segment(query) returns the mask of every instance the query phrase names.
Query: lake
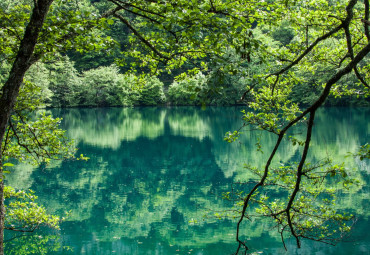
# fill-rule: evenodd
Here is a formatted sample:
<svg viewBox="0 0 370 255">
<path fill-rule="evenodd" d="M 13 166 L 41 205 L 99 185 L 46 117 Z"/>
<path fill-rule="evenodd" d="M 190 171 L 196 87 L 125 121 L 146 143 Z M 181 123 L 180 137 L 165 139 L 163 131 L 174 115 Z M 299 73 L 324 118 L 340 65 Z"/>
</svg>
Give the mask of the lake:
<svg viewBox="0 0 370 255">
<path fill-rule="evenodd" d="M 235 240 L 236 220 L 228 219 L 218 219 L 214 214 L 230 209 L 230 204 L 221 198 L 223 193 L 229 191 L 234 182 L 248 180 L 250 175 L 243 166 L 246 162 L 261 167 L 276 139 L 273 135 L 245 131 L 240 140 L 230 145 L 222 139 L 226 132 L 238 129 L 242 124 L 241 107 L 208 107 L 204 109 L 191 107 L 59 109 L 50 110 L 54 117 L 63 117 L 62 127 L 67 130 L 68 136 L 74 139 L 80 153 L 91 158 L 87 161 L 67 161 L 53 162 L 48 168 L 36 168 L 26 165 L 18 165 L 13 173 L 5 180 L 15 188 L 34 190 L 39 197 L 39 203 L 55 214 L 62 215 L 69 210 L 69 215 L 59 231 L 40 230 L 34 234 L 20 237 L 18 233 L 6 232 L 6 254 L 205 254 L 232 254 L 238 245 Z M 244 225 L 243 236 L 252 251 L 264 254 L 370 254 L 370 208 L 369 203 L 370 161 L 348 157 L 348 152 L 356 152 L 358 146 L 370 141 L 370 108 L 326 108 L 319 111 L 315 124 L 310 159 L 314 160 L 329 156 L 336 162 L 346 161 L 346 167 L 360 180 L 360 184 L 350 192 L 341 192 L 337 206 L 356 215 L 358 219 L 351 237 L 336 246 L 304 241 L 301 249 L 296 249 L 294 240 L 287 240 L 288 252 L 284 250 L 279 237 L 267 223 L 254 221 Z M 291 161 L 297 157 L 298 148 L 285 143 L 278 152 L 277 158 L 281 161 Z M 258 139 L 265 145 L 264 153 L 257 152 L 255 146 Z"/>
</svg>

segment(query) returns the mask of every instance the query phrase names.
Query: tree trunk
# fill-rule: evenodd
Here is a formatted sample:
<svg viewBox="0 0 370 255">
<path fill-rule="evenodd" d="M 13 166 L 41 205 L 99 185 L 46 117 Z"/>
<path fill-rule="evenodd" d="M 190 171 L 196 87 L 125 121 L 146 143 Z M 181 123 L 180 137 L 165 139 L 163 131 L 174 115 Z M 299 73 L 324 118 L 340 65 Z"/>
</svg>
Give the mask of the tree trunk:
<svg viewBox="0 0 370 255">
<path fill-rule="evenodd" d="M 0 176 L 3 177 L 3 170 L 2 153 L 3 149 L 2 146 L 9 118 L 10 117 L 16 101 L 25 73 L 34 62 L 32 59 L 39 34 L 50 6 L 54 0 L 37 0 L 35 4 L 30 20 L 27 26 L 22 40 L 19 47 L 16 58 L 10 71 L 8 79 L 3 86 L 0 101 Z M 4 201 L 4 187 L 3 178 L 1 178 L 0 185 L 0 255 L 4 255 L 4 245 L 3 241 L 4 237 L 4 220 L 5 216 Z"/>
</svg>

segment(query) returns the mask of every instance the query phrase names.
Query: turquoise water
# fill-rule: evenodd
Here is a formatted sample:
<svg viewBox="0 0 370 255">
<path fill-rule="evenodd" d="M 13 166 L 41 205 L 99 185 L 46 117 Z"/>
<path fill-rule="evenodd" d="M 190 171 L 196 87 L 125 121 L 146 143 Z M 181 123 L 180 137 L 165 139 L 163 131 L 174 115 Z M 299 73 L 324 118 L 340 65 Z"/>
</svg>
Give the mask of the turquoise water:
<svg viewBox="0 0 370 255">
<path fill-rule="evenodd" d="M 63 118 L 62 124 L 71 138 L 75 139 L 79 152 L 90 158 L 87 162 L 75 161 L 56 162 L 47 168 L 34 168 L 21 164 L 7 180 L 13 187 L 34 190 L 39 197 L 39 201 L 53 213 L 63 215 L 65 211 L 70 211 L 69 217 L 62 223 L 60 231 L 41 230 L 30 236 L 19 237 L 19 233 L 7 233 L 6 239 L 14 239 L 6 244 L 7 254 L 232 254 L 237 246 L 235 239 L 236 221 L 228 219 L 218 220 L 213 214 L 229 209 L 231 205 L 221 199 L 222 193 L 230 190 L 232 182 L 248 179 L 249 175 L 243 167 L 245 163 L 257 165 L 262 164 L 275 140 L 274 136 L 245 131 L 239 142 L 229 144 L 223 141 L 224 133 L 238 129 L 242 125 L 240 107 L 209 107 L 204 110 L 192 107 L 171 108 L 117 108 L 52 110 L 54 116 Z M 288 253 L 284 250 L 279 237 L 266 223 L 254 222 L 246 223 L 242 234 L 252 251 L 268 254 L 370 254 L 369 187 L 370 162 L 346 157 L 347 153 L 356 151 L 358 146 L 370 141 L 370 108 L 327 108 L 318 113 L 313 137 L 311 159 L 319 159 L 329 155 L 337 162 L 347 161 L 347 166 L 360 181 L 360 186 L 351 194 L 343 193 L 338 202 L 340 207 L 357 215 L 358 219 L 353 235 L 335 247 L 304 240 L 302 249 L 297 249 L 293 240 L 288 240 Z M 294 160 L 298 154 L 298 148 L 284 144 L 276 157 L 281 161 Z M 258 138 L 266 147 L 264 153 L 256 152 L 254 146 Z"/>
</svg>

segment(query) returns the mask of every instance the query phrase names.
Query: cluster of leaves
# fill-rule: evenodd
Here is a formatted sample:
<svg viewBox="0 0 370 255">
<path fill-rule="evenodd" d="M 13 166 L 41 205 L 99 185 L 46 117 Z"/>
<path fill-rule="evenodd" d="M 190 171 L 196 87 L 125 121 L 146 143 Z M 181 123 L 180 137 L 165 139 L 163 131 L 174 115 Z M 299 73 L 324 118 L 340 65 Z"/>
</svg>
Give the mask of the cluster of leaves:
<svg viewBox="0 0 370 255">
<path fill-rule="evenodd" d="M 3 139 L 2 150 L 2 161 L 7 162 L 15 160 L 22 162 L 30 161 L 35 164 L 47 163 L 54 159 L 60 159 L 73 158 L 76 150 L 72 141 L 68 140 L 65 135 L 65 131 L 59 128 L 61 119 L 54 118 L 42 111 L 34 112 L 43 105 L 43 91 L 38 87 L 29 82 L 25 82 L 20 91 L 19 99 L 16 104 L 14 113 L 10 119 L 5 138 Z"/>
<path fill-rule="evenodd" d="M 133 93 L 133 97 L 131 100 L 133 105 L 143 105 L 148 106 L 161 105 L 166 102 L 166 97 L 164 93 L 164 84 L 157 77 L 143 76 L 144 77 L 135 78 L 135 82 L 130 84 L 133 92 L 129 94 L 129 99 Z"/>
<path fill-rule="evenodd" d="M 177 105 L 199 105 L 203 102 L 199 95 L 201 90 L 206 90 L 206 77 L 200 72 L 192 77 L 185 75 L 180 76 L 177 81 L 175 81 L 169 86 L 168 91 L 168 99 L 172 104 Z"/>
<path fill-rule="evenodd" d="M 36 61 L 40 59 L 49 60 L 53 59 L 57 52 L 65 52 L 71 50 L 82 52 L 96 50 L 110 50 L 115 44 L 114 40 L 100 32 L 105 29 L 109 29 L 109 24 L 112 24 L 113 20 L 98 17 L 98 14 L 88 1 L 80 1 L 77 6 L 76 1 L 68 0 L 66 1 L 60 1 L 52 6 L 50 12 L 45 21 L 38 40 L 34 53 L 34 59 L 31 61 Z M 3 58 L 10 62 L 14 60 L 27 23 L 30 17 L 32 6 L 25 1 L 16 5 L 9 4 L 0 9 L 0 32 L 2 36 L 0 47 Z M 81 12 L 78 5 L 81 5 Z"/>
<path fill-rule="evenodd" d="M 62 219 L 60 217 L 48 214 L 43 206 L 38 205 L 35 201 L 37 200 L 37 196 L 35 196 L 33 191 L 29 190 L 30 191 L 17 191 L 11 187 L 5 185 L 4 190 L 4 195 L 6 203 L 5 207 L 6 211 L 5 226 L 6 229 L 11 230 L 23 232 L 32 232 L 42 226 L 46 226 L 55 229 L 59 229 L 59 224 Z"/>
<path fill-rule="evenodd" d="M 14 165 L 9 162 L 26 162 L 37 165 L 40 164 L 47 164 L 54 160 L 69 159 L 73 158 L 76 150 L 74 143 L 65 136 L 65 131 L 59 128 L 61 119 L 52 117 L 44 111 L 37 110 L 44 106 L 45 96 L 44 90 L 48 88 L 38 87 L 29 81 L 25 81 L 20 91 L 18 100 L 15 106 L 13 115 L 11 115 L 2 145 L 2 156 L 1 161 L 3 162 L 2 169 L 3 174 L 10 174 Z M 11 187 L 5 185 L 4 192 L 6 217 L 5 218 L 5 228 L 11 230 L 26 232 L 31 232 L 42 226 L 47 226 L 53 228 L 58 229 L 61 220 L 60 217 L 48 214 L 45 208 L 36 203 L 37 198 L 32 191 L 16 191 Z"/>
<path fill-rule="evenodd" d="M 274 89 L 271 94 L 271 88 L 268 86 L 266 86 L 261 88 L 256 91 L 253 88 L 250 93 L 253 97 L 254 100 L 248 104 L 252 111 L 243 111 L 243 118 L 245 122 L 255 126 L 259 129 L 265 130 L 274 133 L 279 133 L 284 126 L 288 123 L 295 119 L 301 112 L 301 111 L 297 103 L 294 103 L 288 99 L 291 89 L 287 86 L 280 86 Z"/>
<path fill-rule="evenodd" d="M 248 35 L 254 21 L 262 17 L 266 17 L 273 3 L 259 2 L 252 6 L 246 1 L 241 1 L 237 3 L 230 1 L 167 1 L 163 2 L 143 1 L 119 1 L 111 0 L 113 4 L 120 9 L 113 14 L 131 30 L 130 37 L 130 50 L 125 53 L 139 61 L 131 64 L 136 68 L 144 67 L 156 72 L 162 64 L 166 64 L 167 71 L 178 68 L 192 60 L 198 60 L 202 61 L 211 53 L 215 55 L 222 54 L 229 45 L 235 45 L 242 49 L 242 45 L 252 40 Z"/>
<path fill-rule="evenodd" d="M 360 159 L 361 160 L 370 159 L 370 144 L 367 143 L 361 146 L 360 147 L 358 151 L 354 154 L 354 156 L 358 156 Z"/>
</svg>

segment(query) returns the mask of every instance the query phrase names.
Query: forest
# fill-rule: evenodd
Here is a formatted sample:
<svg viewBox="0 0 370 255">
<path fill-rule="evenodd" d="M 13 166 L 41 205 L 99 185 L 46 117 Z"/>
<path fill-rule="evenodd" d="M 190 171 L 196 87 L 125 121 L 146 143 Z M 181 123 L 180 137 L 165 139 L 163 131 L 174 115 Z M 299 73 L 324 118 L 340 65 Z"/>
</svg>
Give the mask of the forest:
<svg viewBox="0 0 370 255">
<path fill-rule="evenodd" d="M 61 127 L 62 119 L 53 117 L 49 109 L 110 107 L 173 106 L 199 106 L 203 109 L 213 106 L 245 106 L 241 115 L 243 123 L 237 130 L 225 131 L 224 143 L 238 143 L 244 131 L 264 132 L 274 137 L 265 141 L 258 138 L 255 143 L 255 154 L 268 148 L 266 156 L 255 165 L 245 164 L 243 170 L 253 176 L 247 184 L 224 194 L 222 199 L 233 202 L 232 215 L 225 213 L 223 217 L 236 219 L 236 254 L 248 251 L 248 243 L 240 238 L 242 223 L 254 216 L 270 219 L 286 248 L 285 238 L 291 237 L 300 248 L 303 239 L 333 244 L 343 239 L 352 228 L 353 214 L 339 211 L 335 203 L 338 185 L 348 189 L 362 182 L 356 179 L 357 174 L 329 158 L 310 162 L 310 151 L 317 111 L 325 106 L 370 107 L 370 36 L 369 1 L 343 0 L 279 1 L 167 0 L 150 1 L 138 0 L 5 0 L 0 3 L 0 175 L 0 255 L 4 253 L 3 236 L 5 231 L 35 232 L 41 225 L 59 229 L 63 217 L 47 213 L 47 208 L 35 203 L 36 197 L 32 191 L 16 190 L 6 184 L 7 175 L 14 179 L 16 165 L 25 163 L 40 167 L 50 165 L 59 160 L 89 161 L 89 155 L 83 155 Z M 370 144 L 364 142 L 348 154 L 366 163 L 370 157 Z M 295 152 L 297 160 L 282 159 L 279 151 L 286 143 L 300 148 Z M 270 186 L 277 186 L 275 195 L 265 195 Z M 89 138 L 99 139 L 93 135 Z"/>
<path fill-rule="evenodd" d="M 27 72 L 26 79 L 32 84 L 42 90 L 42 102 L 45 107 L 92 107 L 154 105 L 247 105 L 250 98 L 242 97 L 247 87 L 253 86 L 257 77 L 270 69 L 279 69 L 279 62 L 261 58 L 260 53 L 236 47 L 228 47 L 221 60 L 219 56 L 205 56 L 195 61 L 186 61 L 183 65 L 173 68 L 169 71 L 150 70 L 146 67 L 136 68 L 135 72 L 129 72 L 135 64 L 133 46 L 130 42 L 133 32 L 123 23 L 118 20 L 112 20 L 102 28 L 92 31 L 97 35 L 111 45 L 107 46 L 88 45 L 89 49 L 71 50 L 56 52 L 52 58 L 45 61 L 38 62 Z M 268 46 L 271 53 L 286 50 L 299 42 L 301 35 L 295 30 L 294 25 L 287 20 L 281 20 L 277 25 L 273 26 L 265 24 L 253 24 L 253 41 L 247 42 Z M 312 70 L 301 70 L 296 73 L 297 79 L 289 95 L 289 100 L 302 105 L 310 105 L 320 93 L 321 73 L 334 69 L 329 61 L 321 63 Z M 339 95 L 331 95 L 325 103 L 329 106 L 369 106 L 369 100 L 361 93 L 343 93 Z M 92 1 L 92 3 L 82 1 L 77 6 L 80 13 L 105 13 L 110 7 L 103 1 Z M 18 22 L 26 22 L 27 16 L 14 17 L 2 26 L 8 26 L 3 36 L 8 37 L 17 30 Z M 340 82 L 350 90 L 357 89 L 357 79 L 355 74 Z M 1 67 L 1 82 L 5 81 L 11 67 L 11 62 L 3 61 Z M 3 2 L 4 11 L 14 11 L 12 4 Z M 154 33 L 156 28 L 148 26 L 141 32 L 147 34 Z M 28 13 L 30 6 L 17 4 L 16 8 Z M 328 51 L 334 51 L 337 46 L 335 42 L 331 42 L 326 45 Z M 133 23 L 141 22 L 135 16 L 127 14 Z"/>
</svg>

